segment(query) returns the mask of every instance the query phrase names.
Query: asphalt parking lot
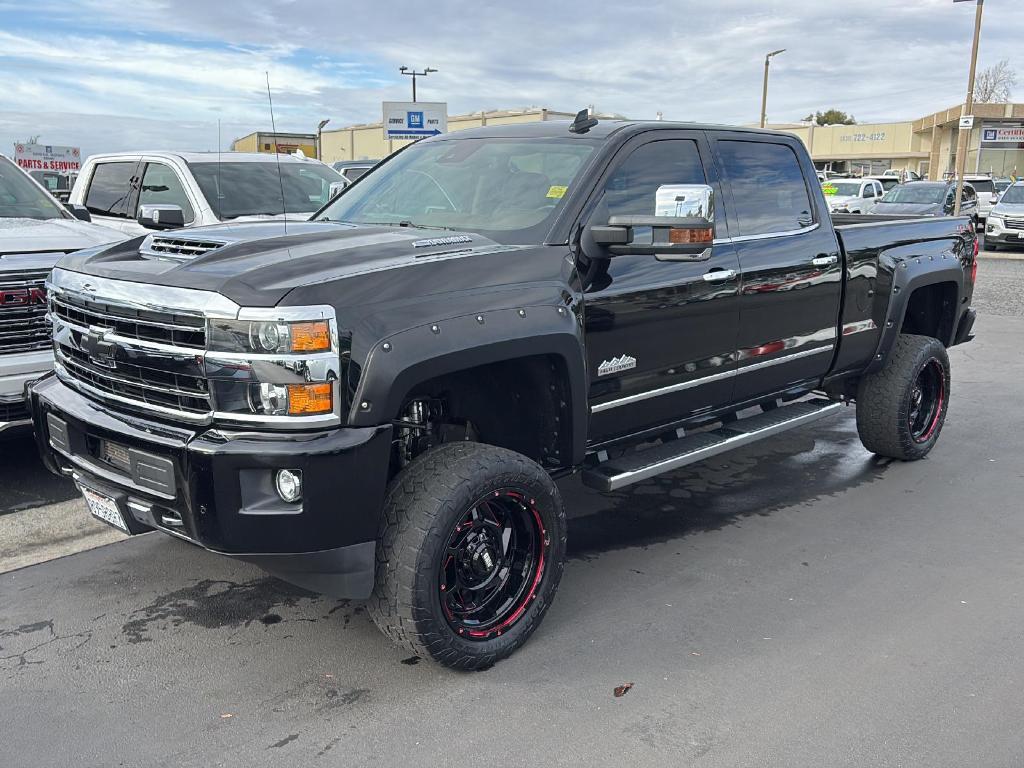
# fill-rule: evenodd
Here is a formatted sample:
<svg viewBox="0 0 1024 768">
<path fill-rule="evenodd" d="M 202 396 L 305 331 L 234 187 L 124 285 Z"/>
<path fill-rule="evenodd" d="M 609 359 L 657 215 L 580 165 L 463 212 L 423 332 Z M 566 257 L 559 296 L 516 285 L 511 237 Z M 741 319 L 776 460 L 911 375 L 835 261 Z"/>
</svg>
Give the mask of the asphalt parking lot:
<svg viewBox="0 0 1024 768">
<path fill-rule="evenodd" d="M 129 539 L 90 520 L 69 484 L 44 473 L 26 439 L 0 445 L 0 667 L 0 766 L 35 766 L 526 765 L 873 766 L 1008 766 L 1024 764 L 1024 664 L 1020 654 L 1024 627 L 1024 489 L 1018 407 L 1024 376 L 1024 260 L 989 259 L 982 262 L 975 302 L 980 314 L 976 341 L 952 350 L 953 394 L 943 437 L 929 459 L 911 465 L 879 460 L 861 447 L 850 413 L 604 497 L 571 480 L 562 486 L 570 511 L 570 558 L 558 596 L 541 629 L 516 656 L 482 673 L 458 674 L 410 658 L 383 639 L 358 604 L 318 597 L 158 533 Z M 612 689 L 626 682 L 634 687 L 619 699 Z"/>
</svg>

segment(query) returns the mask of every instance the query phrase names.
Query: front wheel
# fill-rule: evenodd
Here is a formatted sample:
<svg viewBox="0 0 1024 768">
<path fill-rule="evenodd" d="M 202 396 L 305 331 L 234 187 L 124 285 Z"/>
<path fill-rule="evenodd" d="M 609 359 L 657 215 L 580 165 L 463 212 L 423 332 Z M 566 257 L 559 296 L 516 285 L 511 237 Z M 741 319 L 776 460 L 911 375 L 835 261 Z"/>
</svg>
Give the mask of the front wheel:
<svg viewBox="0 0 1024 768">
<path fill-rule="evenodd" d="M 946 349 L 936 338 L 902 333 L 897 339 L 886 365 L 881 371 L 864 377 L 858 387 L 856 416 L 859 435 L 865 447 L 879 455 L 907 461 L 923 458 L 935 446 L 945 420 L 950 396 L 950 367 Z"/>
<path fill-rule="evenodd" d="M 375 590 L 368 609 L 377 626 L 395 642 L 422 657 L 433 659 L 446 666 L 464 670 L 483 669 L 514 652 L 536 630 L 551 602 L 562 573 L 566 541 L 566 526 L 563 502 L 550 476 L 537 463 L 512 451 L 479 443 L 462 442 L 442 445 L 417 458 L 394 479 L 386 498 L 379 539 Z"/>
</svg>

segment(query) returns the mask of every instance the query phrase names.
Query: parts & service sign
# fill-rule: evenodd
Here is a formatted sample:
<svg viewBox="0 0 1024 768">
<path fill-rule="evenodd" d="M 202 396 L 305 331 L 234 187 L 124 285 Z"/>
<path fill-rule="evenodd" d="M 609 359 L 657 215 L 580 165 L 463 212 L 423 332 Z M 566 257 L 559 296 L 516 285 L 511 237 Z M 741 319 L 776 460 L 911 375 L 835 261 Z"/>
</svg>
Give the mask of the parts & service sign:
<svg viewBox="0 0 1024 768">
<path fill-rule="evenodd" d="M 81 170 L 81 151 L 79 147 L 48 145 L 41 144 L 15 143 L 15 163 L 25 170 L 43 170 L 65 172 L 76 172 Z"/>
</svg>

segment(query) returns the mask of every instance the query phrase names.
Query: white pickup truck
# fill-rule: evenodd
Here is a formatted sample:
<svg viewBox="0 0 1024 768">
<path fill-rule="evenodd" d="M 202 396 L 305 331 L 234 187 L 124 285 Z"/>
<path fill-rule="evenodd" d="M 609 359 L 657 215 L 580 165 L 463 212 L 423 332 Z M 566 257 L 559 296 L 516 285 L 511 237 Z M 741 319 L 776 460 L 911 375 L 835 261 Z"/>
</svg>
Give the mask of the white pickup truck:
<svg viewBox="0 0 1024 768">
<path fill-rule="evenodd" d="M 306 219 L 345 187 L 346 180 L 330 167 L 316 160 L 290 155 L 224 152 L 135 152 L 93 155 L 87 159 L 71 192 L 69 203 L 86 207 L 95 222 L 133 236 L 144 234 L 149 230 L 199 226 L 223 222 L 269 218 Z"/>
</svg>

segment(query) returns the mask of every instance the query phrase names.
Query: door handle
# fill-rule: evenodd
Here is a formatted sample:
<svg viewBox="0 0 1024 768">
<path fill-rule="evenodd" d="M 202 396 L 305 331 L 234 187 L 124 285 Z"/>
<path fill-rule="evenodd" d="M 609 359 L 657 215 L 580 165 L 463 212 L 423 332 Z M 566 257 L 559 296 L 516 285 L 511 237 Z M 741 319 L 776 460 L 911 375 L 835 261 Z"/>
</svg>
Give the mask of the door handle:
<svg viewBox="0 0 1024 768">
<path fill-rule="evenodd" d="M 702 276 L 705 282 L 719 282 L 729 280 L 736 276 L 736 270 L 730 269 L 718 269 L 707 272 Z"/>
<path fill-rule="evenodd" d="M 830 255 L 814 257 L 811 262 L 814 267 L 827 267 L 832 266 L 838 263 L 838 256 L 834 254 Z"/>
</svg>

